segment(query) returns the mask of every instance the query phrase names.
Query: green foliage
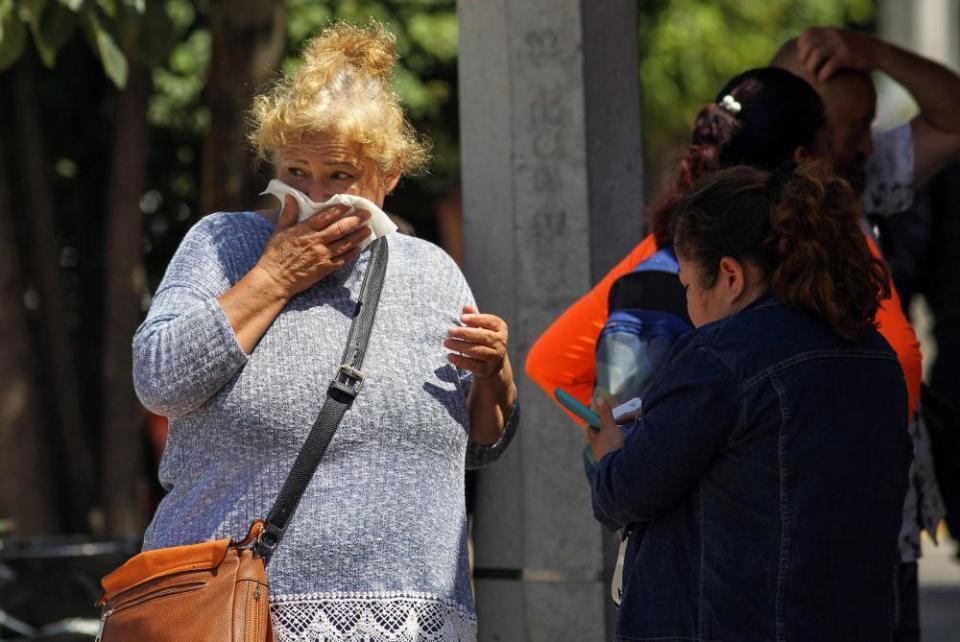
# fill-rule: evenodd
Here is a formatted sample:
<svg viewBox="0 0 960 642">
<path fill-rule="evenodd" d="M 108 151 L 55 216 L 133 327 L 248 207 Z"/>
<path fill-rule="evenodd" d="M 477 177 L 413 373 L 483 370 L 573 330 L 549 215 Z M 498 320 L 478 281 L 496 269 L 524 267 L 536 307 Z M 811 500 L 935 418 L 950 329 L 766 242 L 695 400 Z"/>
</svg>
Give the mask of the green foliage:
<svg viewBox="0 0 960 642">
<path fill-rule="evenodd" d="M 658 0 L 639 3 L 641 12 L 639 34 L 643 96 L 644 140 L 647 177 L 658 177 L 666 164 L 689 139 L 692 124 L 699 110 L 714 99 L 716 93 L 729 78 L 745 70 L 767 65 L 782 43 L 811 26 L 870 22 L 873 16 L 874 4 L 872 0 L 768 0 L 744 2 L 740 0 Z"/>
<path fill-rule="evenodd" d="M 317 32 L 331 21 L 333 16 L 329 3 L 312 0 L 287 0 L 287 11 L 288 15 L 287 26 L 288 35 L 291 42 L 301 46 L 309 37 Z"/>
<path fill-rule="evenodd" d="M 24 48 L 27 39 L 25 26 L 17 14 L 17 8 L 13 0 L 0 0 L 0 70 L 5 69 L 13 64 L 20 56 Z"/>
<path fill-rule="evenodd" d="M 177 29 L 169 8 L 169 3 L 153 1 L 146 4 L 145 8 L 141 13 L 142 26 L 138 30 L 138 40 L 136 48 L 139 59 L 149 68 L 153 69 L 162 65 L 179 40 L 180 34 Z"/>
<path fill-rule="evenodd" d="M 126 57 L 118 44 L 118 37 L 116 26 L 110 22 L 102 21 L 95 10 L 89 10 L 86 14 L 86 34 L 103 65 L 105 73 L 118 88 L 124 88 L 128 72 L 128 65 Z M 105 12 L 110 16 L 109 10 Z"/>
<path fill-rule="evenodd" d="M 47 67 L 54 68 L 58 52 L 71 38 L 77 29 L 81 28 L 91 48 L 101 61 L 105 74 L 119 89 L 125 86 L 129 65 L 128 56 L 135 55 L 149 66 L 157 65 L 165 57 L 174 43 L 171 21 L 160 0 L 0 0 L 0 70 L 9 67 L 17 61 L 24 50 L 27 26 L 40 58 Z"/>
<path fill-rule="evenodd" d="M 458 25 L 456 13 L 452 10 L 430 14 L 422 13 L 411 15 L 407 26 L 410 39 L 425 52 L 440 61 L 446 63 L 455 62 L 457 54 L 458 40 Z"/>
<path fill-rule="evenodd" d="M 34 42 L 44 64 L 48 67 L 53 67 L 57 52 L 69 40 L 77 28 L 76 11 L 61 2 L 48 2 L 44 3 L 43 11 L 34 19 L 29 22 Z"/>
<path fill-rule="evenodd" d="M 172 23 L 177 43 L 172 49 L 165 63 L 153 71 L 154 90 L 149 109 L 149 118 L 152 125 L 202 137 L 209 123 L 209 112 L 202 102 L 202 95 L 211 58 L 212 36 L 208 28 L 202 27 L 192 28 L 196 17 L 187 1 L 173 0 L 167 4 L 171 9 Z"/>
</svg>

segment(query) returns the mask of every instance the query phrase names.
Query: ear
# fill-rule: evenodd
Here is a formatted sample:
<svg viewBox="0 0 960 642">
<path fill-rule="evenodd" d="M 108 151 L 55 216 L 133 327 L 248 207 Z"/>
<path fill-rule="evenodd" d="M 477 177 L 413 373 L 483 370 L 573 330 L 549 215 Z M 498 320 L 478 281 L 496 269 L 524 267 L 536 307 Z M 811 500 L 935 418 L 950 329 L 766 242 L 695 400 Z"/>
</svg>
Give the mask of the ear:
<svg viewBox="0 0 960 642">
<path fill-rule="evenodd" d="M 806 160 L 813 157 L 813 155 L 809 149 L 801 145 L 796 147 L 792 155 L 792 160 L 797 163 L 802 163 Z"/>
<path fill-rule="evenodd" d="M 384 177 L 385 194 L 390 194 L 396 187 L 401 177 L 401 171 L 398 169 L 389 171 Z"/>
<path fill-rule="evenodd" d="M 746 277 L 744 265 L 738 260 L 732 257 L 726 256 L 721 258 L 718 270 L 717 284 L 722 286 L 724 291 L 724 298 L 726 298 L 728 303 L 734 303 L 746 289 Z"/>
</svg>

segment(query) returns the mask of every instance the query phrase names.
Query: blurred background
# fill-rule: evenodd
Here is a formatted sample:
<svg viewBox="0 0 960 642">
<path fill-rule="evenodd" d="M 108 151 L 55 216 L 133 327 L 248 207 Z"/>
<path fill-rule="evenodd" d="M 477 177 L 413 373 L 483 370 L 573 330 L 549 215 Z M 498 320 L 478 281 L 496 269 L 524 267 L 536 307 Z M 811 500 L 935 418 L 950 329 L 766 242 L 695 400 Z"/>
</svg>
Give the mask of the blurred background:
<svg viewBox="0 0 960 642">
<path fill-rule="evenodd" d="M 293 61 L 305 41 L 333 19 L 381 20 L 397 35 L 401 67 L 394 82 L 416 127 L 434 143 L 434 160 L 427 175 L 406 179 L 385 207 L 408 221 L 417 235 L 442 245 L 457 261 L 463 261 L 457 90 L 457 14 L 454 0 L 205 0 L 0 0 L 0 543 L 0 640 L 53 624 L 45 640 L 89 625 L 66 617 L 96 615 L 97 578 L 139 547 L 139 537 L 162 493 L 155 478 L 165 435 L 165 420 L 142 410 L 132 390 L 130 341 L 171 256 L 185 232 L 205 213 L 270 206 L 257 196 L 270 178 L 270 168 L 258 167 L 245 141 L 245 113 L 252 97 Z M 728 78 L 745 69 L 765 65 L 782 42 L 812 25 L 840 25 L 872 31 L 957 68 L 960 13 L 957 0 L 890 1 L 858 0 L 649 0 L 638 3 L 646 194 L 655 194 L 664 171 L 687 141 L 694 116 Z M 930 553 L 921 568 L 929 639 L 960 639 L 957 617 L 960 577 L 951 542 Z M 901 290 L 916 295 L 912 310 L 924 337 L 925 360 L 935 355 L 930 310 L 922 301 L 930 270 L 907 268 Z M 886 80 L 881 86 L 880 124 L 901 122 L 911 115 L 910 99 Z M 958 171 L 951 167 L 922 200 L 929 218 L 942 217 L 942 194 Z M 68 579 L 54 593 L 50 578 Z"/>
</svg>

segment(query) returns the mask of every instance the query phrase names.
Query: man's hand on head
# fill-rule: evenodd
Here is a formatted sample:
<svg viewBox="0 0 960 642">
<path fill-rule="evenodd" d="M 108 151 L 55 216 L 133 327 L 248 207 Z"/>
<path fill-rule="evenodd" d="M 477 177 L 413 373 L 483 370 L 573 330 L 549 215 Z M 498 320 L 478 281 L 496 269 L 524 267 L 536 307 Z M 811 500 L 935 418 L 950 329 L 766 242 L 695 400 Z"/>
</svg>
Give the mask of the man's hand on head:
<svg viewBox="0 0 960 642">
<path fill-rule="evenodd" d="M 813 80 L 821 86 L 843 69 L 865 73 L 880 71 L 904 87 L 916 102 L 920 113 L 910 122 L 913 145 L 913 162 L 911 186 L 915 188 L 938 172 L 944 164 L 960 156 L 960 75 L 941 64 L 867 34 L 828 27 L 816 27 L 807 30 L 781 51 L 775 64 Z M 796 57 L 792 58 L 794 41 Z"/>
<path fill-rule="evenodd" d="M 840 70 L 847 69 L 864 72 L 870 72 L 877 68 L 878 49 L 880 41 L 870 35 L 832 27 L 818 27 L 808 29 L 801 34 L 797 41 L 797 50 L 800 63 L 819 83 L 824 83 Z"/>
</svg>

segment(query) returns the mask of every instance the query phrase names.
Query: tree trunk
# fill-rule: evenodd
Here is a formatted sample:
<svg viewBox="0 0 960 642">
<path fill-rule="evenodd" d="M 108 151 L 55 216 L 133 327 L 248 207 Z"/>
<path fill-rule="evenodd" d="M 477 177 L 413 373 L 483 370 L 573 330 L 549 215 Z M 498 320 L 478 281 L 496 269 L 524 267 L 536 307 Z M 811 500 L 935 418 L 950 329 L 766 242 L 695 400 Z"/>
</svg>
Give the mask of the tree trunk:
<svg viewBox="0 0 960 642">
<path fill-rule="evenodd" d="M 14 228 L 8 177 L 0 149 L 0 338 L 0 361 L 3 365 L 4 376 L 0 378 L 0 519 L 11 519 L 12 532 L 17 535 L 32 535 L 59 530 L 54 495 L 54 485 L 50 476 L 52 459 L 45 446 L 45 417 L 39 402 L 36 365 L 24 300 L 24 291 L 19 259 L 19 247 Z"/>
<path fill-rule="evenodd" d="M 59 245 L 54 222 L 54 208 L 42 128 L 38 111 L 39 100 L 36 91 L 34 74 L 37 67 L 33 56 L 25 56 L 16 67 L 14 99 L 16 125 L 21 137 L 19 149 L 23 150 L 22 160 L 26 193 L 24 213 L 29 220 L 32 239 L 30 270 L 39 292 L 43 342 L 48 356 L 45 381 L 42 393 L 47 402 L 55 405 L 59 439 L 49 447 L 60 450 L 61 500 L 67 529 L 73 531 L 88 531 L 90 513 L 93 503 L 93 483 L 92 460 L 82 418 L 75 350 L 70 337 L 59 271 Z"/>
<path fill-rule="evenodd" d="M 210 13 L 213 35 L 212 55 L 207 92 L 207 101 L 211 114 L 211 124 L 204 143 L 203 184 L 202 204 L 205 211 L 249 209 L 262 188 L 261 179 L 254 170 L 254 157 L 246 140 L 246 114 L 254 95 L 264 87 L 281 62 L 285 47 L 285 3 L 281 0 L 210 0 Z"/>
<path fill-rule="evenodd" d="M 139 201 L 146 188 L 149 129 L 146 118 L 151 86 L 150 71 L 132 58 L 127 87 L 117 95 L 112 165 L 107 197 L 108 211 L 105 279 L 105 306 L 102 373 L 103 404 L 101 498 L 105 511 L 107 531 L 114 535 L 138 534 L 144 526 L 146 503 L 146 483 L 143 456 L 145 448 L 145 414 L 135 395 L 132 383 L 131 339 L 142 317 L 141 303 L 146 290 L 145 275 L 141 257 L 142 231 Z"/>
</svg>

